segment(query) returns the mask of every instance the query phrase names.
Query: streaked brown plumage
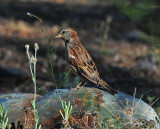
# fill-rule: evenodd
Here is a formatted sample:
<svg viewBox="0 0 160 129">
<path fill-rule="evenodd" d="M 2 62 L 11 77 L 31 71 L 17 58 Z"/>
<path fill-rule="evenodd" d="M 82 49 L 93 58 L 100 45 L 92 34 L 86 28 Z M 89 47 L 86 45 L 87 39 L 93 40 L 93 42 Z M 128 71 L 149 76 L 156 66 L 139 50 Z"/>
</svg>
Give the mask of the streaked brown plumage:
<svg viewBox="0 0 160 129">
<path fill-rule="evenodd" d="M 55 38 L 61 38 L 64 40 L 65 44 L 65 48 L 66 58 L 72 69 L 75 73 L 83 79 L 83 82 L 81 82 L 77 85 L 79 86 L 86 81 L 84 80 L 88 80 L 93 83 L 97 85 L 101 85 L 105 90 L 113 95 L 116 93 L 117 93 L 114 89 L 109 86 L 106 82 L 101 79 L 97 70 L 96 66 L 91 57 L 80 41 L 76 31 L 70 28 L 69 28 L 59 31 Z"/>
</svg>

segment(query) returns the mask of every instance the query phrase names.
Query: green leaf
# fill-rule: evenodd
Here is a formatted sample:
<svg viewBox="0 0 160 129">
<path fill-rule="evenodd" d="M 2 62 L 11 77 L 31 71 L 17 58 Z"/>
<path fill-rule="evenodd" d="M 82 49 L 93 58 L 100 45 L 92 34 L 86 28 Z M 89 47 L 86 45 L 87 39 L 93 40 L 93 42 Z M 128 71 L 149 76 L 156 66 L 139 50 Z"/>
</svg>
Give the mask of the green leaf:
<svg viewBox="0 0 160 129">
<path fill-rule="evenodd" d="M 60 109 L 60 113 L 63 119 L 64 119 L 64 117 L 61 110 Z"/>
</svg>

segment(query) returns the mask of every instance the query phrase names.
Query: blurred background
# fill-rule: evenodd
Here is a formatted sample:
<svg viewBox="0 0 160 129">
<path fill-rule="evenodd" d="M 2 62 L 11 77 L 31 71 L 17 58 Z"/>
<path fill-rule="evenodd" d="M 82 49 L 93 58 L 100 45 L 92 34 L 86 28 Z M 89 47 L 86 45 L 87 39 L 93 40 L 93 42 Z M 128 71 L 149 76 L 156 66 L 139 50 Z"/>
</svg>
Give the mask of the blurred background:
<svg viewBox="0 0 160 129">
<path fill-rule="evenodd" d="M 143 100 L 152 105 L 157 98 L 160 97 L 160 0 L 78 0 L 1 0 L 0 9 L 0 93 L 33 93 L 33 85 L 29 69 L 28 59 L 26 53 L 25 44 L 30 44 L 30 54 L 34 55 L 34 43 L 39 43 L 37 70 L 37 92 L 42 95 L 56 88 L 73 88 L 79 83 L 80 79 L 71 72 L 66 60 L 65 59 L 65 51 L 63 41 L 53 38 L 60 29 L 70 27 L 76 30 L 82 42 L 93 58 L 96 64 L 100 74 L 103 79 L 116 89 L 117 89 L 131 95 L 134 93 L 136 87 L 136 96 L 140 98 L 143 94 Z M 40 22 L 37 18 L 28 16 L 27 11 L 35 15 L 41 19 L 43 23 Z M 158 99 L 153 106 L 160 111 L 160 102 Z M 87 86 L 96 86 L 90 83 L 86 83 Z"/>
</svg>

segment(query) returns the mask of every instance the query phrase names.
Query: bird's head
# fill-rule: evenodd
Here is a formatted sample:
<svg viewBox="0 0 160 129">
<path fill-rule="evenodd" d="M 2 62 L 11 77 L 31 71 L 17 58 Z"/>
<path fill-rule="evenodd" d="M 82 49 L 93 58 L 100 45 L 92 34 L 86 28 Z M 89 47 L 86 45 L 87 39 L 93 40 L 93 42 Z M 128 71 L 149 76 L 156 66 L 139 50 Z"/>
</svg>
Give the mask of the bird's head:
<svg viewBox="0 0 160 129">
<path fill-rule="evenodd" d="M 56 38 L 60 38 L 64 40 L 64 41 L 68 41 L 72 38 L 78 38 L 77 33 L 74 29 L 68 28 L 67 29 L 63 29 L 59 31 L 55 37 Z"/>
</svg>

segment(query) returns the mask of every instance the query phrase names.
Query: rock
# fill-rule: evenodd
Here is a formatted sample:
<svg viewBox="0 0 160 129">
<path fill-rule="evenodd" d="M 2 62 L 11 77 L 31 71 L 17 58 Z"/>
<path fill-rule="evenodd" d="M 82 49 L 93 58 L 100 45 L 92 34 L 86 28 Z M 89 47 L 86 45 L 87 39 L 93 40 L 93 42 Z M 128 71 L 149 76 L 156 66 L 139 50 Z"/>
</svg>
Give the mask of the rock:
<svg viewBox="0 0 160 129">
<path fill-rule="evenodd" d="M 11 84 L 15 83 L 17 85 L 23 82 L 29 78 L 29 76 L 25 71 L 11 68 L 7 67 L 4 67 L 0 66 L 0 81 L 1 85 L 3 82 L 4 84 L 7 83 Z"/>
<path fill-rule="evenodd" d="M 34 96 L 33 94 L 29 93 L 17 93 L 13 94 L 9 94 L 5 95 L 0 94 L 0 103 L 4 103 L 5 105 L 5 110 L 9 111 L 8 112 L 7 115 L 9 119 L 9 124 L 10 122 L 12 126 L 14 129 L 16 125 L 17 129 L 19 127 L 24 127 L 25 119 L 27 118 L 26 114 L 27 116 L 27 110 L 30 109 L 31 111 L 31 100 L 33 100 Z M 36 96 L 39 97 L 39 95 Z"/>
<path fill-rule="evenodd" d="M 43 129 L 60 128 L 62 125 L 62 117 L 59 111 L 62 110 L 62 100 L 67 102 L 70 101 L 73 108 L 72 112 L 69 117 L 69 122 L 72 128 L 91 128 L 95 127 L 98 128 L 104 126 L 104 123 L 108 123 L 106 127 L 112 127 L 110 126 L 125 128 L 142 128 L 146 127 L 151 128 L 160 128 L 160 122 L 158 117 L 154 109 L 147 104 L 141 100 L 133 97 L 121 92 L 113 96 L 106 92 L 99 89 L 93 88 L 82 88 L 78 89 L 59 89 L 52 91 L 45 95 L 40 97 L 36 102 L 36 107 L 38 111 L 39 119 L 39 124 L 41 124 Z M 8 114 L 9 122 L 14 123 L 16 127 L 18 120 L 22 127 L 28 128 L 32 128 L 34 123 L 33 110 L 31 110 L 30 100 L 33 99 L 33 94 L 11 94 L 9 95 L 2 95 L 0 99 L 0 103 L 5 103 L 5 110 L 8 110 Z"/>
</svg>

